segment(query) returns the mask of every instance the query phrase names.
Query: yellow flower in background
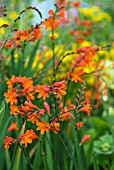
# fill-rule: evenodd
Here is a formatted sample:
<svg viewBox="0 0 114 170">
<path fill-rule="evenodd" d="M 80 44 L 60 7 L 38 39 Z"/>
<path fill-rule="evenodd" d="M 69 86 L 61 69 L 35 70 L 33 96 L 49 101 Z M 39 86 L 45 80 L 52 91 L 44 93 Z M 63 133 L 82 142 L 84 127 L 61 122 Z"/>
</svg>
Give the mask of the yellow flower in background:
<svg viewBox="0 0 114 170">
<path fill-rule="evenodd" d="M 9 21 L 4 19 L 4 21 L 1 17 L 0 20 L 0 26 L 2 26 L 4 24 L 9 24 Z M 5 28 L 0 28 L 0 35 L 6 34 L 5 33 Z"/>
<path fill-rule="evenodd" d="M 98 55 L 104 59 L 105 60 L 109 60 L 113 59 L 114 53 L 114 49 L 109 50 L 111 51 L 105 51 L 107 50 L 102 51 L 98 51 Z"/>
<path fill-rule="evenodd" d="M 63 55 L 65 49 L 65 45 L 63 44 L 58 44 L 60 45 L 56 45 L 55 48 L 55 52 L 58 58 L 59 57 L 62 55 Z"/>
<path fill-rule="evenodd" d="M 111 21 L 112 21 L 112 19 L 110 15 L 108 13 L 104 12 L 100 12 L 94 16 L 91 17 L 91 20 L 94 22 L 99 22 L 104 20 Z"/>
<path fill-rule="evenodd" d="M 79 12 L 81 13 L 86 17 L 91 17 L 93 14 L 92 8 L 79 8 Z"/>
<path fill-rule="evenodd" d="M 93 85 L 95 83 L 95 79 L 93 75 L 90 75 L 86 77 L 86 82 L 91 85 Z"/>
<path fill-rule="evenodd" d="M 15 11 L 12 12 L 8 15 L 10 19 L 14 20 L 18 15 L 19 14 Z"/>
<path fill-rule="evenodd" d="M 80 44 L 80 48 L 81 47 L 91 46 L 92 44 L 92 42 L 88 41 L 84 40 L 86 41 L 84 41 Z"/>
<path fill-rule="evenodd" d="M 89 64 L 89 65 L 84 68 L 84 72 L 86 73 L 90 73 L 96 70 L 96 62 L 92 60 Z"/>
<path fill-rule="evenodd" d="M 0 26 L 4 24 L 9 24 L 9 21 L 7 20 L 3 20 L 5 19 L 0 18 Z"/>
<path fill-rule="evenodd" d="M 101 7 L 95 6 L 91 6 L 93 7 L 83 8 L 79 8 L 79 12 L 81 13 L 86 17 L 92 18 L 90 19 L 94 22 L 99 22 L 104 20 L 111 21 L 112 21 L 112 19 L 110 15 L 106 12 L 104 12 L 99 8 Z"/>
<path fill-rule="evenodd" d="M 99 13 L 100 9 L 100 7 L 96 6 L 91 6 L 93 7 L 83 8 L 79 8 L 79 12 L 81 13 L 86 17 L 92 17 L 95 13 Z"/>
<path fill-rule="evenodd" d="M 51 58 L 53 54 L 53 51 L 51 49 L 47 49 L 47 51 L 45 51 L 45 57 L 47 58 Z"/>
<path fill-rule="evenodd" d="M 32 69 L 34 69 L 37 65 L 37 69 L 40 70 L 43 68 L 44 64 L 44 62 L 42 54 L 39 52 L 38 52 L 35 57 L 34 61 L 32 65 Z"/>
<path fill-rule="evenodd" d="M 76 56 L 76 54 L 72 54 L 67 56 L 63 59 L 62 64 L 63 66 L 64 64 L 67 69 L 67 65 L 69 67 L 73 60 Z M 63 55 L 63 56 L 69 53 L 72 53 L 74 51 L 72 50 L 66 50 Z"/>
<path fill-rule="evenodd" d="M 110 49 L 110 57 L 113 61 L 114 59 L 114 48 Z"/>
<path fill-rule="evenodd" d="M 72 50 L 76 50 L 77 46 L 77 44 L 75 43 L 73 43 L 71 44 Z"/>
<path fill-rule="evenodd" d="M 54 32 L 54 37 L 55 39 L 59 38 L 59 33 L 58 32 Z M 52 33 L 50 33 L 48 34 L 50 38 L 52 37 Z"/>
<path fill-rule="evenodd" d="M 15 53 L 14 56 L 15 62 L 17 63 L 19 58 L 19 54 L 17 53 Z"/>
</svg>

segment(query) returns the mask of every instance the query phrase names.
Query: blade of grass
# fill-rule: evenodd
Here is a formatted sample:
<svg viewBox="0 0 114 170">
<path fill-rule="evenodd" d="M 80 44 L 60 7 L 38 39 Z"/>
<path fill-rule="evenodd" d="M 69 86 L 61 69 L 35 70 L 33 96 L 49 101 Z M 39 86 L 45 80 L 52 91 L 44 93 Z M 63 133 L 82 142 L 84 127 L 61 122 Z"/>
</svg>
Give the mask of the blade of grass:
<svg viewBox="0 0 114 170">
<path fill-rule="evenodd" d="M 22 150 L 21 150 L 20 146 L 16 145 L 15 148 L 12 160 L 10 168 L 10 170 L 19 170 L 19 165 L 20 161 L 21 153 Z M 22 127 L 20 132 L 19 135 L 22 135 L 24 132 L 26 124 L 26 122 L 25 122 Z"/>
<path fill-rule="evenodd" d="M 33 50 L 32 49 L 32 53 L 31 53 L 29 61 L 27 67 L 25 68 L 26 76 L 30 76 L 30 71 L 35 58 L 36 53 L 40 42 L 40 40 L 38 40 Z"/>
<path fill-rule="evenodd" d="M 1 127 L 1 126 L 3 119 L 5 111 L 5 102 L 3 101 L 0 107 L 0 129 Z"/>
<path fill-rule="evenodd" d="M 9 118 L 4 125 L 5 126 L 1 129 L 3 129 L 0 135 L 0 153 L 2 148 L 4 138 L 6 133 L 7 128 L 10 118 Z"/>
<path fill-rule="evenodd" d="M 34 157 L 33 164 L 33 169 L 35 170 L 36 169 L 40 169 L 40 166 L 42 162 L 41 159 L 40 147 L 40 143 L 38 143 L 36 152 Z"/>
<path fill-rule="evenodd" d="M 50 135 L 48 132 L 46 135 L 47 138 L 45 139 L 47 139 L 45 144 L 46 146 L 46 159 L 47 165 L 49 168 L 49 170 L 53 170 L 53 160 L 51 146 L 50 147 L 51 144 Z"/>
<path fill-rule="evenodd" d="M 93 158 L 94 166 L 94 170 L 100 170 L 99 167 L 98 163 L 94 154 L 93 153 Z"/>
<path fill-rule="evenodd" d="M 10 153 L 8 149 L 5 149 L 5 156 L 6 166 L 7 170 L 9 170 L 10 165 L 11 161 L 10 157 Z"/>
</svg>

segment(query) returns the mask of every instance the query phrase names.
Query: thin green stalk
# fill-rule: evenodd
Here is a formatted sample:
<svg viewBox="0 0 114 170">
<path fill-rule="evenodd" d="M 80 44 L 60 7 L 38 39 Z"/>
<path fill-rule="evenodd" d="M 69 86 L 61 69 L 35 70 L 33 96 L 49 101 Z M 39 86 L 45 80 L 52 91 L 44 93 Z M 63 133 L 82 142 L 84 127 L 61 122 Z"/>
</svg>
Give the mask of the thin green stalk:
<svg viewBox="0 0 114 170">
<path fill-rule="evenodd" d="M 83 145 L 78 148 L 79 149 L 80 159 L 81 162 L 80 162 L 84 169 L 85 168 L 87 170 L 88 169 L 87 166 L 87 162 L 85 153 Z M 78 139 L 81 139 L 83 135 L 82 132 L 83 132 L 81 128 L 80 132 L 78 131 L 77 133 Z M 79 143 L 78 141 L 78 145 L 79 147 Z"/>
<path fill-rule="evenodd" d="M 77 141 L 76 149 L 76 153 L 79 155 L 77 157 L 79 165 L 79 169 L 82 170 L 83 170 L 82 162 L 80 152 L 78 147 L 79 143 Z M 72 153 L 72 150 L 70 145 L 69 140 L 66 134 L 63 129 L 62 127 L 62 133 L 66 142 L 70 152 L 72 155 L 74 161 L 76 162 L 76 161 Z M 77 139 L 78 139 L 78 138 L 77 137 Z"/>
<path fill-rule="evenodd" d="M 57 134 L 62 143 L 68 154 L 72 160 L 74 164 L 75 168 L 75 170 L 78 170 L 78 167 L 76 162 L 72 154 L 73 153 L 68 151 L 70 150 L 68 148 L 61 137 L 59 133 Z"/>
<path fill-rule="evenodd" d="M 53 59 L 53 78 L 54 78 L 53 82 L 55 82 L 55 75 L 56 77 L 55 68 L 55 44 L 53 39 L 52 41 L 52 45 Z M 52 25 L 52 37 L 54 37 L 54 32 L 53 23 Z M 53 21 L 54 23 L 54 15 L 53 17 Z"/>
<path fill-rule="evenodd" d="M 82 161 L 81 152 L 79 146 L 79 139 L 78 141 L 79 136 L 78 138 L 78 133 L 76 131 L 76 147 L 75 145 L 76 151 L 77 159 L 80 169 L 84 170 L 83 169 Z"/>
<path fill-rule="evenodd" d="M 0 53 L 1 53 L 6 43 L 11 32 L 13 27 L 14 27 L 14 23 L 13 22 L 12 26 L 11 26 L 9 31 L 5 38 L 5 39 L 0 49 Z"/>
<path fill-rule="evenodd" d="M 77 54 L 77 52 L 73 52 L 75 51 L 71 52 L 70 52 L 62 56 L 62 58 L 60 59 L 56 68 L 56 71 L 58 71 L 58 69 L 64 58 L 70 55 Z"/>
<path fill-rule="evenodd" d="M 30 168 L 33 169 L 33 166 L 32 166 L 30 158 L 28 153 L 26 149 L 27 148 L 24 148 L 20 145 L 19 145 L 21 148 L 24 154 Z"/>
<path fill-rule="evenodd" d="M 20 59 L 21 61 L 20 62 L 21 74 L 23 73 L 24 67 L 25 54 L 26 41 L 25 40 L 23 45 L 22 52 L 22 57 Z"/>
<path fill-rule="evenodd" d="M 68 80 L 67 84 L 66 95 L 64 96 L 63 107 L 65 107 L 66 99 L 68 90 L 71 80 Z"/>
</svg>

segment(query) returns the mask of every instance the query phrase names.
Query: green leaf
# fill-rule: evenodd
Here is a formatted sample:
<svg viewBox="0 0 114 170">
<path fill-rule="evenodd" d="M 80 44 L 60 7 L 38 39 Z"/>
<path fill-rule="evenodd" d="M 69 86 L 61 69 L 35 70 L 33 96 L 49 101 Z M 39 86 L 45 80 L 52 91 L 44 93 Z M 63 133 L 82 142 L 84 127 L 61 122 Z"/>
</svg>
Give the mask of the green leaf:
<svg viewBox="0 0 114 170">
<path fill-rule="evenodd" d="M 41 162 L 42 164 L 42 159 L 40 147 L 41 147 L 40 143 L 38 143 L 37 149 L 34 157 L 33 164 L 33 168 L 34 170 L 40 168 Z"/>
<path fill-rule="evenodd" d="M 45 134 L 47 135 L 47 139 L 45 144 L 46 148 L 46 158 L 47 166 L 49 170 L 53 170 L 53 163 L 52 150 L 51 140 L 50 137 L 51 137 L 49 133 Z"/>
<path fill-rule="evenodd" d="M 0 153 L 2 148 L 4 138 L 6 133 L 7 128 L 10 118 L 9 118 L 4 125 L 3 129 L 0 135 Z"/>
<path fill-rule="evenodd" d="M 19 170 L 19 166 L 21 154 L 21 150 L 20 146 L 16 145 L 15 148 L 12 160 L 10 168 L 10 170 Z M 19 136 L 23 134 L 25 129 L 26 124 L 26 120 L 25 123 L 23 125 L 19 134 Z"/>
<path fill-rule="evenodd" d="M 94 170 L 99 170 L 99 166 L 95 156 L 93 153 L 93 156 L 94 166 Z"/>
<path fill-rule="evenodd" d="M 0 127 L 1 129 L 1 125 L 3 120 L 5 109 L 5 102 L 3 101 L 0 107 Z"/>
<path fill-rule="evenodd" d="M 38 40 L 34 48 L 33 49 L 31 54 L 30 57 L 27 67 L 26 69 L 25 67 L 25 72 L 27 76 L 30 76 L 30 71 L 32 67 L 33 62 L 35 58 L 36 53 L 40 42 L 40 40 Z"/>
<path fill-rule="evenodd" d="M 13 156 L 10 168 L 10 170 L 18 170 L 19 169 L 19 165 L 21 153 L 21 149 L 19 145 L 18 147 L 17 144 L 15 147 Z"/>
<path fill-rule="evenodd" d="M 107 133 L 106 134 L 102 136 L 96 140 L 94 142 L 94 149 L 93 147 L 95 153 L 96 152 L 97 154 L 101 154 L 105 155 L 108 154 L 106 155 L 111 154 L 114 152 L 113 139 L 112 135 L 111 135 Z"/>
<path fill-rule="evenodd" d="M 98 136 L 103 134 L 101 133 L 104 131 L 105 132 L 108 128 L 109 130 L 109 123 L 108 125 L 107 121 L 103 120 L 102 118 L 94 117 L 91 119 L 91 123 L 93 124 Z"/>
<path fill-rule="evenodd" d="M 10 153 L 8 149 L 5 149 L 5 157 L 7 170 L 9 169 L 11 161 L 10 158 Z"/>
</svg>

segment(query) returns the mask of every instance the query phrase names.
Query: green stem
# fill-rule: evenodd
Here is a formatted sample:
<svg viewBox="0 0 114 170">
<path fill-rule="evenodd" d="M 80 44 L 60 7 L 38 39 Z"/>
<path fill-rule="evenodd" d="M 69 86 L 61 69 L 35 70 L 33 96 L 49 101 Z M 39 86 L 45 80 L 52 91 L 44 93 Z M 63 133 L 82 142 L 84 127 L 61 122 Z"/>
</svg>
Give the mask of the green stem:
<svg viewBox="0 0 114 170">
<path fill-rule="evenodd" d="M 76 130 L 76 139 L 75 137 L 76 141 L 76 146 L 75 144 L 77 158 L 78 163 L 80 170 L 83 170 L 82 160 L 79 146 L 79 142 L 78 138 L 79 140 L 79 136 Z"/>
<path fill-rule="evenodd" d="M 57 68 L 56 66 L 56 71 L 57 73 L 58 69 L 64 58 L 70 55 L 77 54 L 77 52 L 73 52 L 75 51 L 71 52 L 70 52 L 62 56 L 62 57 L 58 63 Z"/>
<path fill-rule="evenodd" d="M 67 84 L 66 95 L 64 96 L 63 107 L 64 108 L 65 107 L 66 99 L 68 91 L 68 90 L 71 80 L 68 80 Z"/>
<path fill-rule="evenodd" d="M 78 170 L 78 167 L 73 155 L 72 156 L 72 152 L 73 151 L 69 150 L 68 146 L 66 146 L 66 145 L 61 137 L 59 133 L 58 132 L 58 136 L 62 143 L 68 154 L 72 160 L 74 164 L 75 168 L 75 170 Z"/>
<path fill-rule="evenodd" d="M 30 158 L 28 153 L 27 150 L 20 145 L 21 148 L 24 154 L 29 166 L 31 169 L 32 170 L 33 168 L 33 166 L 32 166 Z"/>
<path fill-rule="evenodd" d="M 14 23 L 13 23 L 7 35 L 6 36 L 4 41 L 0 49 L 0 53 L 1 53 L 5 45 L 10 34 L 14 25 Z"/>
<path fill-rule="evenodd" d="M 54 78 L 53 82 L 55 82 L 55 75 L 56 77 L 55 70 L 55 45 L 54 40 L 52 40 L 52 44 L 53 58 L 53 78 Z M 54 29 L 52 24 L 52 38 L 54 35 Z M 54 21 L 54 15 L 53 17 L 53 23 Z"/>
</svg>

